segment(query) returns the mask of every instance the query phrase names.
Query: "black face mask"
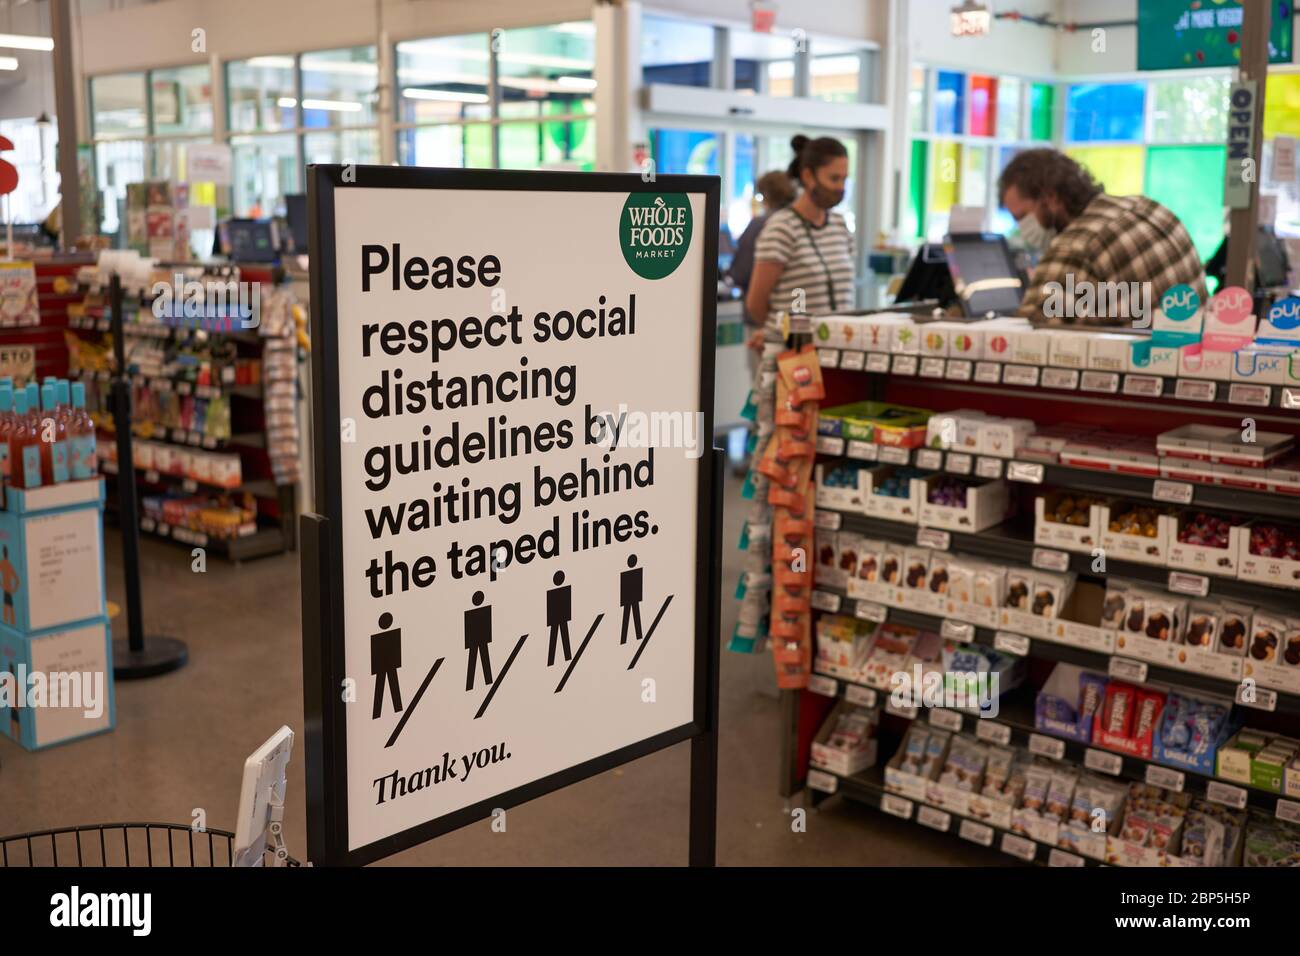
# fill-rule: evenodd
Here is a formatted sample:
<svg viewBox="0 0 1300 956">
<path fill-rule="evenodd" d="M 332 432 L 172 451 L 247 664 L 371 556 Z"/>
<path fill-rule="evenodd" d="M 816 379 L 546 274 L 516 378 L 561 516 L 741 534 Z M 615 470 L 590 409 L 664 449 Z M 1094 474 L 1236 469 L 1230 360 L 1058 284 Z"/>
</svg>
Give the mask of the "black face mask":
<svg viewBox="0 0 1300 956">
<path fill-rule="evenodd" d="M 821 209 L 828 210 L 838 205 L 843 201 L 845 194 L 845 189 L 834 190 L 823 186 L 816 182 L 810 194 L 811 201 Z"/>
</svg>

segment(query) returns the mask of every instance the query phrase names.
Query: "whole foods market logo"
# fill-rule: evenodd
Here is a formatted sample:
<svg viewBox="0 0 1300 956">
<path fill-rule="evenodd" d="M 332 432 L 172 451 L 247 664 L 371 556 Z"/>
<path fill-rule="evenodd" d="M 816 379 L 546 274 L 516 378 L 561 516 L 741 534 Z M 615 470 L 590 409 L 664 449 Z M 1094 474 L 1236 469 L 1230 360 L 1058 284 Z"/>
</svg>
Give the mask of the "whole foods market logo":
<svg viewBox="0 0 1300 956">
<path fill-rule="evenodd" d="M 620 241 L 625 260 L 636 274 L 647 279 L 660 279 L 672 274 L 684 258 L 690 246 L 692 227 L 691 208 L 686 194 L 631 193 L 624 204 L 620 224 Z"/>
</svg>

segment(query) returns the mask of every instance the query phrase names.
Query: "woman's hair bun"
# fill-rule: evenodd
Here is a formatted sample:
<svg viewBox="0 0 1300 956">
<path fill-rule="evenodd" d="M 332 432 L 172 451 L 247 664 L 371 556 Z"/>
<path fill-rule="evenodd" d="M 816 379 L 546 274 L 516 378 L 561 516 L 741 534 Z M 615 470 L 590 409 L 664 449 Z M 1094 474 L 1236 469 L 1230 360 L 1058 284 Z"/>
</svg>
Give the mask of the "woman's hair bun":
<svg viewBox="0 0 1300 956">
<path fill-rule="evenodd" d="M 790 144 L 793 151 L 797 154 L 801 154 L 803 150 L 809 142 L 809 138 L 803 134 L 796 134 L 791 139 Z"/>
</svg>

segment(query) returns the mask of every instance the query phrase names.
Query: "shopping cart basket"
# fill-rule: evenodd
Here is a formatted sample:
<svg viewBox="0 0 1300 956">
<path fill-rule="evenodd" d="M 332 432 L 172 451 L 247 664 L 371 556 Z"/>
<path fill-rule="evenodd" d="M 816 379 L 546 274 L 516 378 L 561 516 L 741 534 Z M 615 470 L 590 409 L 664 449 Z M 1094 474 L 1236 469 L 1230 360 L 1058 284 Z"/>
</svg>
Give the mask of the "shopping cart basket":
<svg viewBox="0 0 1300 956">
<path fill-rule="evenodd" d="M 217 829 L 199 830 L 187 825 L 148 823 L 121 823 L 59 828 L 0 838 L 0 867 L 233 867 L 234 833 Z M 268 848 L 263 862 L 270 866 L 274 851 Z M 290 856 L 284 865 L 295 867 L 302 865 Z"/>
</svg>

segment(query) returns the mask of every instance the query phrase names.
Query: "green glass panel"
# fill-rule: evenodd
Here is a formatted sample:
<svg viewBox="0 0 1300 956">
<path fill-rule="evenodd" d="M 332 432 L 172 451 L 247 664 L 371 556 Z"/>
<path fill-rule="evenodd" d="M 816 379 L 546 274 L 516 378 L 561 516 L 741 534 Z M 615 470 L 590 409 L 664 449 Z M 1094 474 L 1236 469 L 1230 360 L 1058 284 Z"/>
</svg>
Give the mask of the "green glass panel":
<svg viewBox="0 0 1300 956">
<path fill-rule="evenodd" d="M 1054 88 L 1051 84 L 1035 83 L 1030 88 L 1030 139 L 1035 140 L 1051 141 L 1053 129 Z"/>
<path fill-rule="evenodd" d="M 909 221 L 904 224 L 906 235 L 918 237 L 922 235 L 922 225 L 924 221 L 927 174 L 927 143 L 922 140 L 913 140 L 910 173 L 910 200 L 908 208 Z"/>
<path fill-rule="evenodd" d="M 1188 231 L 1202 259 L 1206 260 L 1216 251 L 1223 237 L 1223 197 L 1226 151 L 1222 146 L 1150 147 L 1147 152 L 1146 195 L 1167 207 L 1179 217 Z"/>
</svg>

